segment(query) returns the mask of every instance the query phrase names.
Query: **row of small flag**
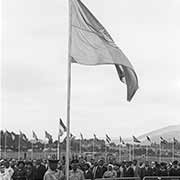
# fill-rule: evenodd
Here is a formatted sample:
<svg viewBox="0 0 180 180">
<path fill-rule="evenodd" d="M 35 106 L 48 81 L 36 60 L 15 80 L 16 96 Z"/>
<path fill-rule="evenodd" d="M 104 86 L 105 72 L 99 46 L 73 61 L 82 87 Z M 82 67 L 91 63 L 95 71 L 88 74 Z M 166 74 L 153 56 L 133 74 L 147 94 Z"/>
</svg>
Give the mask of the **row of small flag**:
<svg viewBox="0 0 180 180">
<path fill-rule="evenodd" d="M 168 144 L 168 141 L 162 137 L 160 137 L 160 143 L 163 144 Z M 141 143 L 140 139 L 139 141 L 134 135 L 133 138 L 133 142 L 137 143 Z M 175 144 L 179 142 L 178 141 L 174 136 L 173 141 Z M 151 144 L 152 142 L 149 136 L 146 136 L 147 139 Z"/>
<path fill-rule="evenodd" d="M 67 129 L 65 125 L 62 120 L 61 118 L 59 121 L 59 126 L 58 141 L 62 135 L 63 137 L 64 133 L 68 130 Z M 52 142 L 53 140 L 52 135 L 46 131 L 45 132 L 45 138 L 48 139 L 49 142 Z M 13 132 L 9 133 L 6 129 L 5 134 L 11 136 L 12 140 L 15 140 L 16 134 Z M 29 140 L 28 139 L 25 134 L 20 131 L 20 135 L 19 137 L 23 139 L 25 141 Z M 39 141 L 39 139 L 35 132 L 33 131 L 32 130 L 32 135 L 34 140 L 37 142 Z M 162 137 L 160 137 L 160 140 L 161 144 L 168 144 L 168 141 Z M 106 136 L 106 141 L 109 145 L 112 141 L 109 135 L 107 133 Z M 141 143 L 141 141 L 137 138 L 134 136 L 132 136 L 134 144 L 135 143 Z M 120 135 L 119 142 L 120 144 L 124 145 L 126 144 Z M 146 136 L 146 139 L 151 143 L 152 143 L 151 138 L 148 136 Z M 71 140 L 76 137 L 70 133 L 70 140 Z M 178 141 L 176 138 L 173 138 L 173 141 L 175 144 L 179 142 Z M 81 140 L 83 141 L 84 139 L 82 133 L 80 133 Z M 94 136 L 94 140 L 99 140 L 96 135 L 95 133 Z"/>
</svg>

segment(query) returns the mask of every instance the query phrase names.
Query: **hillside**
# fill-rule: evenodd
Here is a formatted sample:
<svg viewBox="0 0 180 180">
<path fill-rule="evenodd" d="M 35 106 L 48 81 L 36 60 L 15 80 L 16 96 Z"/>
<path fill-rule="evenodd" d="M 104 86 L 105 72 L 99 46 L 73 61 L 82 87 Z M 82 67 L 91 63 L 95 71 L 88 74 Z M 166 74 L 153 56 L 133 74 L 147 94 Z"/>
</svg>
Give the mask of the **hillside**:
<svg viewBox="0 0 180 180">
<path fill-rule="evenodd" d="M 180 141 L 180 125 L 171 125 L 173 126 L 169 126 L 155 130 L 152 131 L 144 134 L 138 137 L 137 137 L 143 144 L 147 144 L 148 142 L 147 138 L 145 137 L 148 136 L 149 136 L 152 142 L 160 143 L 158 142 L 160 142 L 160 138 L 161 136 L 165 139 L 169 141 L 172 141 L 173 137 L 174 137 L 178 140 Z M 132 143 L 132 137 L 130 137 L 128 138 L 123 140 L 127 143 Z M 117 139 L 112 140 L 117 144 L 119 143 L 119 140 Z"/>
</svg>

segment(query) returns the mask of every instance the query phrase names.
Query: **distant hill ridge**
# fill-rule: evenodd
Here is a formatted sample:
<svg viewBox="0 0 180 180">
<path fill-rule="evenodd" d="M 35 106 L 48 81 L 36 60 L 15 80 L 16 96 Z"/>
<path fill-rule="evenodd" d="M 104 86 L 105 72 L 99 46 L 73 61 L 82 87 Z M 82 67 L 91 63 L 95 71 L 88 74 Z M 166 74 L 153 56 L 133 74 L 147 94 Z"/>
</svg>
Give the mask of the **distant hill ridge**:
<svg viewBox="0 0 180 180">
<path fill-rule="evenodd" d="M 162 128 L 149 132 L 137 137 L 143 144 L 145 144 L 149 143 L 146 137 L 147 136 L 149 136 L 152 142 L 154 142 L 159 143 L 160 141 L 160 137 L 162 137 L 168 141 L 173 141 L 171 140 L 175 137 L 179 142 L 180 140 L 180 124 L 176 125 L 173 125 Z M 127 143 L 132 143 L 132 137 L 127 138 L 123 140 Z M 114 141 L 117 145 L 119 142 L 119 140 L 115 139 Z"/>
<path fill-rule="evenodd" d="M 153 142 L 159 142 L 159 137 L 161 136 L 165 139 L 169 141 L 173 141 L 172 140 L 174 137 L 180 141 L 180 125 L 171 125 L 173 126 L 169 126 L 156 130 L 153 131 L 142 135 L 138 137 L 141 141 L 146 141 L 146 136 L 149 136 Z"/>
</svg>

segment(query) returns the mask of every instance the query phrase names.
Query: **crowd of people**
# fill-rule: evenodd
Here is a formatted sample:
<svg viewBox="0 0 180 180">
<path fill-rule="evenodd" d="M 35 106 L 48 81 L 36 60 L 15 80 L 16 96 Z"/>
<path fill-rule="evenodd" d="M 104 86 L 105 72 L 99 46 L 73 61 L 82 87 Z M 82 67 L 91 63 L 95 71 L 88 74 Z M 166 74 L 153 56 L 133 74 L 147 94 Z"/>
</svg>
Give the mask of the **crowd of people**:
<svg viewBox="0 0 180 180">
<path fill-rule="evenodd" d="M 141 180 L 146 176 L 180 176 L 180 163 L 176 160 L 171 163 L 160 162 L 162 163 L 154 162 L 147 162 L 149 161 L 141 162 L 136 161 L 138 160 L 117 162 L 113 160 L 109 160 L 107 164 L 104 159 L 94 160 L 93 158 L 88 161 L 86 158 L 80 157 L 73 157 L 70 161 L 69 179 L 72 180 L 96 179 L 103 178 L 109 178 L 132 177 L 137 177 Z M 0 159 L 0 180 L 65 180 L 66 176 L 65 163 L 65 156 L 60 161 L 53 158 L 48 158 L 48 160 L 44 160 L 40 159 L 36 160 L 20 160 L 20 161 L 13 159 Z"/>
</svg>

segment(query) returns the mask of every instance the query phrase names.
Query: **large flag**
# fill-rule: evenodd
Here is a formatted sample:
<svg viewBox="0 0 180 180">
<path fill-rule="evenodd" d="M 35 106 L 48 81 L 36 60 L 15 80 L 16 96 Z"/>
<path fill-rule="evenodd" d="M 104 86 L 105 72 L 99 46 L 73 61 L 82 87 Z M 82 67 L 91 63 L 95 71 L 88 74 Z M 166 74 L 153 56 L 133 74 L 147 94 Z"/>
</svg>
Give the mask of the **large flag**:
<svg viewBox="0 0 180 180">
<path fill-rule="evenodd" d="M 140 139 L 139 141 L 134 135 L 133 138 L 133 142 L 137 143 L 141 143 Z"/>
<path fill-rule="evenodd" d="M 34 138 L 36 142 L 38 142 L 38 138 L 35 132 L 33 131 L 32 130 L 33 135 L 33 139 Z"/>
<path fill-rule="evenodd" d="M 111 139 L 106 133 L 106 139 L 107 143 L 111 144 L 109 143 L 111 143 Z"/>
<path fill-rule="evenodd" d="M 127 87 L 127 100 L 130 101 L 138 88 L 138 79 L 133 67 L 128 59 L 115 43 L 110 35 L 104 27 L 100 23 L 95 17 L 88 9 L 80 0 L 71 0 L 71 10 L 72 20 L 70 25 L 72 28 L 71 34 L 69 54 L 71 58 L 71 62 L 86 65 L 94 65 L 111 64 L 115 65 L 117 71 L 120 79 L 122 82 L 126 83 Z"/>
</svg>

